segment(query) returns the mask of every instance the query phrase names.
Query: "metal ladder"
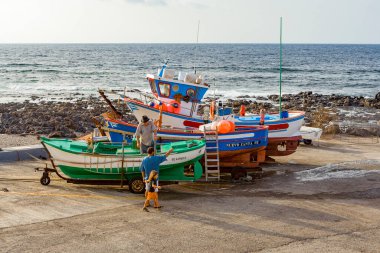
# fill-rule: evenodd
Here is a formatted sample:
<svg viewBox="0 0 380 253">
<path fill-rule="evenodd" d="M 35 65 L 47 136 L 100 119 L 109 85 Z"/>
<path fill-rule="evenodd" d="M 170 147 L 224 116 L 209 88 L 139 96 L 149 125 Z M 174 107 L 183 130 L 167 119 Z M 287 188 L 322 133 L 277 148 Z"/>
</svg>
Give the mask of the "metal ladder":
<svg viewBox="0 0 380 253">
<path fill-rule="evenodd" d="M 216 131 L 206 131 L 205 129 L 204 134 L 205 144 L 205 177 L 207 182 L 211 179 L 215 179 L 220 180 L 220 173 L 219 152 L 218 133 L 217 129 Z"/>
</svg>

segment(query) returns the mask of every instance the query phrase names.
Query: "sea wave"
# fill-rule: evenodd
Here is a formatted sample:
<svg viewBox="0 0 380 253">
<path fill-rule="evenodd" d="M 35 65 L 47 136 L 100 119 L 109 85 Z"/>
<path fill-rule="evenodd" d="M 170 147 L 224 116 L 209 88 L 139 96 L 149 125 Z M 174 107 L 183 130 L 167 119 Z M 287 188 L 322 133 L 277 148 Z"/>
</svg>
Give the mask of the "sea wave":
<svg viewBox="0 0 380 253">
<path fill-rule="evenodd" d="M 203 75 L 208 83 L 216 85 L 218 90 L 231 97 L 249 94 L 256 95 L 278 94 L 279 72 L 279 62 L 278 45 L 262 44 L 199 44 L 196 58 L 194 54 L 195 45 L 189 44 L 110 44 L 88 45 L 84 44 L 72 45 L 29 45 L 0 45 L 0 94 L 14 95 L 27 97 L 35 93 L 42 94 L 55 91 L 65 97 L 71 90 L 95 94 L 98 87 L 121 87 L 127 86 L 142 89 L 149 87 L 145 78 L 147 73 L 156 73 L 166 59 L 170 58 L 168 68 L 183 72 L 193 73 L 195 65 L 197 72 Z M 284 48 L 282 75 L 282 88 L 284 93 L 297 93 L 301 91 L 309 91 L 326 94 L 358 95 L 372 97 L 379 92 L 380 74 L 380 45 L 292 45 L 284 44 Z"/>
</svg>

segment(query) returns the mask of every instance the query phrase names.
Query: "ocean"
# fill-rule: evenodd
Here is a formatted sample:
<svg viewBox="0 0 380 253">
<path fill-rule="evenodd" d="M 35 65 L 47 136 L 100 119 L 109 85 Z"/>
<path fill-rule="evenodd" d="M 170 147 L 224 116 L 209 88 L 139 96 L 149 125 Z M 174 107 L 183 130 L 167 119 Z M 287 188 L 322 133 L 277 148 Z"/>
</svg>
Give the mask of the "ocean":
<svg viewBox="0 0 380 253">
<path fill-rule="evenodd" d="M 0 44 L 0 102 L 28 100 L 31 96 L 41 96 L 47 99 L 59 99 L 75 96 L 86 96 L 97 93 L 98 88 L 114 89 L 135 88 L 147 90 L 146 73 L 156 73 L 165 61 L 169 59 L 168 68 L 183 72 L 193 72 L 195 66 L 198 73 L 203 74 L 211 87 L 210 92 L 231 97 L 246 95 L 255 96 L 260 95 L 279 94 L 279 44 L 273 44 L 81 44 Z M 282 90 L 283 94 L 307 91 L 324 94 L 337 94 L 373 97 L 380 91 L 380 45 L 283 44 L 283 57 Z"/>
</svg>

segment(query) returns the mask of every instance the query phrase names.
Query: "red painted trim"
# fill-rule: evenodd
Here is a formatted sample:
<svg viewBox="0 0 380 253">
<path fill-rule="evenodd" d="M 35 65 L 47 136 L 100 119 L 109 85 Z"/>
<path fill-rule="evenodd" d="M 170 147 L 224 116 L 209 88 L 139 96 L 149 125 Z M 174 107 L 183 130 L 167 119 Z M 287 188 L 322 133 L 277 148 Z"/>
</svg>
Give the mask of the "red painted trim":
<svg viewBox="0 0 380 253">
<path fill-rule="evenodd" d="M 290 126 L 289 125 L 288 123 L 281 123 L 283 124 L 269 125 L 268 124 L 269 130 L 279 130 L 286 129 Z"/>
<path fill-rule="evenodd" d="M 302 139 L 302 136 L 293 136 L 291 137 L 276 137 L 268 138 L 268 143 L 274 143 L 286 141 L 297 141 Z"/>
<path fill-rule="evenodd" d="M 288 123 L 281 123 L 281 124 L 265 125 L 263 125 L 268 127 L 268 130 L 281 130 L 286 129 L 290 126 L 289 125 Z M 255 126 L 252 125 L 249 125 L 245 126 L 237 126 L 237 128 L 251 128 Z"/>
<path fill-rule="evenodd" d="M 203 124 L 201 123 L 195 122 L 187 120 L 186 119 L 183 123 L 184 126 L 189 127 L 197 128 Z"/>
</svg>

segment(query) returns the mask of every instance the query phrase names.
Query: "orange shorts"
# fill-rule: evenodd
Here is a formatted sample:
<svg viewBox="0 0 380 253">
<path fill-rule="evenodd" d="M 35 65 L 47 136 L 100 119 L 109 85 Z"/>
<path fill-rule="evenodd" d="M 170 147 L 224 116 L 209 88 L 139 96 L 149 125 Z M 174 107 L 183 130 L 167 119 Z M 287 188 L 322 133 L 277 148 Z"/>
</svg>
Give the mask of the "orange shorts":
<svg viewBox="0 0 380 253">
<path fill-rule="evenodd" d="M 148 192 L 147 197 L 146 199 L 149 200 L 153 200 L 158 199 L 158 195 L 157 192 Z"/>
</svg>

